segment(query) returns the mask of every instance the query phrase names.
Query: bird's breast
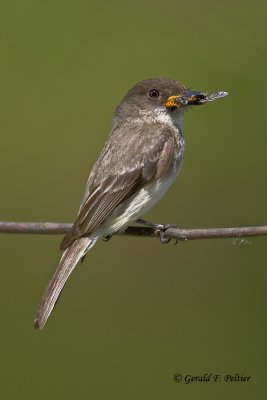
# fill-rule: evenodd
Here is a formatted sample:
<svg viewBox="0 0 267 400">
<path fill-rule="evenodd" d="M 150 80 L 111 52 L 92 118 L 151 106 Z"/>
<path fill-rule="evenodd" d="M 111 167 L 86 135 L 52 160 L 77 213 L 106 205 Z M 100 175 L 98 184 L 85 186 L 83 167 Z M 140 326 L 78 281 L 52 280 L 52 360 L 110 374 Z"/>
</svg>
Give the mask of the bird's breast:
<svg viewBox="0 0 267 400">
<path fill-rule="evenodd" d="M 111 235 L 116 232 L 124 230 L 131 224 L 142 216 L 158 202 L 170 187 L 178 175 L 182 162 L 185 144 L 184 140 L 181 136 L 179 139 L 179 144 L 177 148 L 177 155 L 173 161 L 170 169 L 165 175 L 157 180 L 153 180 L 149 182 L 142 188 L 118 206 L 116 208 L 109 216 L 101 227 L 101 233 L 107 235 Z"/>
</svg>

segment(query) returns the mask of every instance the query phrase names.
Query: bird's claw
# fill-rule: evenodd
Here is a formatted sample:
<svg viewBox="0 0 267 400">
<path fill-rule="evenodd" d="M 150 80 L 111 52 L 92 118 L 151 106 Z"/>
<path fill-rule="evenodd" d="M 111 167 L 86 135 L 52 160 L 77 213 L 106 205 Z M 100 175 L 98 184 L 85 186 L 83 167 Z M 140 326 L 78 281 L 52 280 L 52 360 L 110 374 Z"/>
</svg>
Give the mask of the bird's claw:
<svg viewBox="0 0 267 400">
<path fill-rule="evenodd" d="M 173 224 L 155 224 L 154 226 L 156 230 L 159 234 L 160 241 L 162 244 L 166 244 L 170 242 L 171 240 L 171 238 L 166 238 L 165 235 L 165 231 L 171 228 L 177 228 L 177 226 Z M 175 240 L 174 244 L 175 246 L 178 242 L 178 239 L 173 239 Z"/>
</svg>

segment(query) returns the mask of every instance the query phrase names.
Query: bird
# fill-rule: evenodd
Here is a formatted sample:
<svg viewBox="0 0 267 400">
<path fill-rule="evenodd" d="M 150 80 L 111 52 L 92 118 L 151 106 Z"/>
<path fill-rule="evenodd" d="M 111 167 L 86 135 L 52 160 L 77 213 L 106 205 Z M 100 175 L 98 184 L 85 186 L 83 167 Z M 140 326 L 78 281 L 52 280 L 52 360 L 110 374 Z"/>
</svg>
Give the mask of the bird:
<svg viewBox="0 0 267 400">
<path fill-rule="evenodd" d="M 56 270 L 41 299 L 34 321 L 35 329 L 42 329 L 46 323 L 68 278 L 77 265 L 100 238 L 109 238 L 118 233 L 123 231 L 134 222 L 147 223 L 140 218 L 159 201 L 174 181 L 178 174 L 183 160 L 185 149 L 185 142 L 183 130 L 183 123 L 185 111 L 191 106 L 199 105 L 222 98 L 228 94 L 227 92 L 217 92 L 210 95 L 204 92 L 192 91 L 179 81 L 166 78 L 149 78 L 136 83 L 125 95 L 115 112 L 110 133 L 98 158 L 94 165 L 90 174 L 76 220 L 61 242 L 60 249 L 63 252 Z M 164 233 L 164 224 L 160 232 Z"/>
</svg>

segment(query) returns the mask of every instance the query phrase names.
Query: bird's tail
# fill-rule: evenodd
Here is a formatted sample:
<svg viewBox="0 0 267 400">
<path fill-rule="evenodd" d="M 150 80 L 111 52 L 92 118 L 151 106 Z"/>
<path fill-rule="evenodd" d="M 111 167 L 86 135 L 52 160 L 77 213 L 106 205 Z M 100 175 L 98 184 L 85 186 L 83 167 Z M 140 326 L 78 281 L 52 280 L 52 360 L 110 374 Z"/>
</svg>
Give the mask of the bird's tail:
<svg viewBox="0 0 267 400">
<path fill-rule="evenodd" d="M 65 250 L 59 262 L 59 264 L 43 295 L 39 305 L 37 311 L 34 321 L 34 325 L 36 329 L 42 329 L 50 315 L 63 288 L 68 278 L 72 272 L 79 261 L 85 254 L 96 242 L 97 238 L 84 237 L 76 240 Z"/>
</svg>

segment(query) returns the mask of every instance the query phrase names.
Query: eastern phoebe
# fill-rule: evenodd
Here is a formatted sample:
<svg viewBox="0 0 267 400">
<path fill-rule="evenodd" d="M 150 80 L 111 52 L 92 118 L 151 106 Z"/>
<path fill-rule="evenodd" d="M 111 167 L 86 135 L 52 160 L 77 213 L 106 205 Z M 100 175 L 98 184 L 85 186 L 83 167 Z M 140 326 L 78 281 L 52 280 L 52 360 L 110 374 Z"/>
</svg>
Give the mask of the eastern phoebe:
<svg viewBox="0 0 267 400">
<path fill-rule="evenodd" d="M 210 95 L 200 92 L 194 92 L 187 90 L 183 84 L 174 80 L 159 78 L 143 80 L 136 84 L 126 95 L 117 109 L 113 120 L 111 132 L 98 159 L 95 164 L 89 177 L 79 211 L 78 216 L 71 229 L 65 236 L 60 246 L 63 253 L 58 266 L 41 299 L 35 319 L 35 328 L 43 328 L 56 303 L 65 283 L 77 264 L 93 246 L 99 238 L 110 237 L 119 231 L 123 231 L 131 224 L 136 221 L 156 203 L 165 193 L 177 176 L 182 162 L 185 148 L 185 143 L 183 135 L 183 123 L 184 113 L 189 105 L 199 105 L 226 96 L 227 92 L 220 92 Z"/>
</svg>

